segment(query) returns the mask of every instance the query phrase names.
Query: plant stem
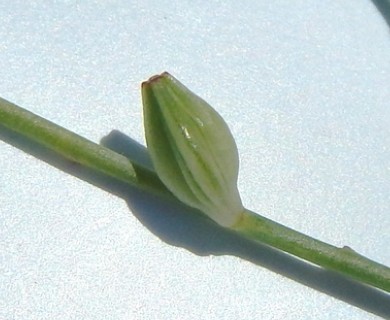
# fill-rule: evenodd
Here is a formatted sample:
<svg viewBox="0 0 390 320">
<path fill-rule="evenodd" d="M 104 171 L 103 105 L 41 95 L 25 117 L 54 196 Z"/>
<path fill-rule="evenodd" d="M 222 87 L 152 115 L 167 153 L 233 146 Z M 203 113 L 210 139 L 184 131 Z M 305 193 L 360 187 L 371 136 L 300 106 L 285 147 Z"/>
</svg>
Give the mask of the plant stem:
<svg viewBox="0 0 390 320">
<path fill-rule="evenodd" d="M 0 124 L 33 140 L 62 155 L 66 158 L 147 191 L 164 197 L 173 198 L 173 196 L 165 187 L 154 172 L 142 165 L 131 161 L 127 158 L 102 146 L 92 142 L 43 118 L 0 98 Z M 304 259 L 322 267 L 336 271 L 362 282 L 384 290 L 390 293 L 390 268 L 363 257 L 348 247 L 338 248 L 307 236 L 259 215 L 249 210 L 244 210 L 241 219 L 231 228 L 246 237 L 266 244 Z"/>
<path fill-rule="evenodd" d="M 362 282 L 384 290 L 390 293 L 390 268 L 369 259 L 357 253 L 347 246 L 340 248 L 334 246 L 315 239 L 259 215 L 247 209 L 243 213 L 241 219 L 231 228 L 250 239 L 261 242 L 304 259 L 322 267 L 341 273 Z"/>
<path fill-rule="evenodd" d="M 158 195 L 168 196 L 172 196 L 162 183 L 154 172 L 142 165 L 131 161 L 127 158 L 105 147 L 90 141 L 68 130 L 1 98 L 0 99 L 0 124 L 29 138 L 60 154 L 70 160 L 103 173 L 107 175 Z"/>
</svg>

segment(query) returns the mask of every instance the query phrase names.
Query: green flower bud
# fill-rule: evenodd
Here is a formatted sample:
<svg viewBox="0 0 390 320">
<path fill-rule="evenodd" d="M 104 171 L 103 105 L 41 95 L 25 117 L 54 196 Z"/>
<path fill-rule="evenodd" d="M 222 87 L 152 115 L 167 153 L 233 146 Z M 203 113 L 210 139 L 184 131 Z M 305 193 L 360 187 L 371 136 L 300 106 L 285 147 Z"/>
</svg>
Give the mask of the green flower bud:
<svg viewBox="0 0 390 320">
<path fill-rule="evenodd" d="M 237 187 L 238 169 L 239 161 L 237 148 L 232 135 L 227 125 L 219 114 L 207 103 L 188 89 L 171 75 L 166 72 L 160 75 L 154 76 L 142 84 L 142 94 L 144 110 L 144 123 L 147 146 L 155 169 L 160 179 L 177 198 L 186 204 L 203 212 L 219 224 L 228 227 L 236 223 L 244 210 Z"/>
</svg>

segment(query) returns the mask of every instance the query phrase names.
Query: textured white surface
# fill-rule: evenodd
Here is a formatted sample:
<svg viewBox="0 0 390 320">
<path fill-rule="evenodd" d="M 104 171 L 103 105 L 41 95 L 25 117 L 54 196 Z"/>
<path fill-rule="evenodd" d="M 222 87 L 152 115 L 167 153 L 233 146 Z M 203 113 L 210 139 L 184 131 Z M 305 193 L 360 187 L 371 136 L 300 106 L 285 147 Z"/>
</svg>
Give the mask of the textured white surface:
<svg viewBox="0 0 390 320">
<path fill-rule="evenodd" d="M 139 86 L 141 81 L 166 69 L 214 106 L 230 125 L 239 147 L 241 163 L 239 186 L 246 206 L 271 218 L 335 245 L 346 245 L 385 264 L 390 265 L 390 88 L 390 32 L 385 19 L 371 1 L 150 1 L 0 1 L 0 95 L 85 137 L 98 142 L 114 129 L 144 144 Z M 170 205 L 83 170 L 0 128 L 0 319 L 361 319 L 390 318 L 390 297 L 368 289 L 265 248 L 254 246 L 222 231 L 182 207 Z M 126 141 L 115 137 L 109 141 L 117 145 Z"/>
</svg>

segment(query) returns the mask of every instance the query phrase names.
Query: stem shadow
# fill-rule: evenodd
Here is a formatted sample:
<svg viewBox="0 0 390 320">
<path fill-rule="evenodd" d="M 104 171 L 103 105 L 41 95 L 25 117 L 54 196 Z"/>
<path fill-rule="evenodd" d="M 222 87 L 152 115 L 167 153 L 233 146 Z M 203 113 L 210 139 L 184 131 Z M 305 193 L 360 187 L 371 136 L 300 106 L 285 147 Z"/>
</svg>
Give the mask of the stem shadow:
<svg viewBox="0 0 390 320">
<path fill-rule="evenodd" d="M 232 255 L 279 274 L 314 289 L 384 318 L 390 318 L 390 295 L 384 292 L 349 279 L 334 272 L 322 269 L 288 254 L 264 245 L 243 238 L 232 231 L 222 228 L 203 215 L 179 202 L 167 201 L 141 191 L 126 184 L 72 162 L 44 147 L 0 125 L 0 139 L 9 144 L 59 169 L 120 197 L 125 200 L 134 216 L 151 232 L 160 239 L 170 245 L 183 248 L 199 256 L 218 255 Z M 152 167 L 146 148 L 120 132 L 115 130 L 101 140 L 101 144 L 132 159 Z"/>
<path fill-rule="evenodd" d="M 130 195 L 126 200 L 131 211 L 145 227 L 163 241 L 171 245 L 184 248 L 197 255 L 203 256 L 214 255 L 232 255 L 251 262 L 312 288 L 382 317 L 390 317 L 390 295 L 345 277 L 337 273 L 320 268 L 279 250 L 246 239 L 232 231 L 222 228 L 205 216 L 197 211 L 178 202 L 168 202 L 156 197 L 151 201 L 150 195 L 136 191 L 137 195 Z M 136 161 L 143 159 L 143 163 L 152 168 L 152 165 L 146 148 L 122 133 L 115 130 L 101 140 L 101 144 Z"/>
</svg>

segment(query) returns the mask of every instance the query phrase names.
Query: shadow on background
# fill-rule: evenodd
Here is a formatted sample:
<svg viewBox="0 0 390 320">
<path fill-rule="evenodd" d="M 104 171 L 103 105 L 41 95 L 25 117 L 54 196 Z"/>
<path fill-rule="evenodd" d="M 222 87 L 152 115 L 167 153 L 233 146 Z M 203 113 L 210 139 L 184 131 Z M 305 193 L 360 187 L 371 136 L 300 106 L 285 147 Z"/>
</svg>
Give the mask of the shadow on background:
<svg viewBox="0 0 390 320">
<path fill-rule="evenodd" d="M 382 15 L 383 17 L 386 21 L 389 27 L 390 27 L 390 0 L 372 0 L 372 1 Z"/>
<path fill-rule="evenodd" d="M 163 241 L 174 246 L 184 248 L 193 253 L 200 256 L 215 255 L 232 255 L 251 262 L 312 288 L 379 316 L 386 318 L 390 318 L 390 295 L 342 276 L 336 273 L 322 269 L 278 250 L 245 239 L 231 231 L 220 227 L 198 212 L 178 202 L 170 202 L 140 191 L 126 184 L 95 172 L 70 161 L 20 135 L 0 126 L 0 139 L 67 173 L 77 177 L 124 199 L 127 203 L 131 211 L 147 229 Z M 152 166 L 145 147 L 118 131 L 112 131 L 109 135 L 102 139 L 102 144 L 111 149 L 147 165 Z M 259 279 L 259 289 L 262 283 Z"/>
</svg>

